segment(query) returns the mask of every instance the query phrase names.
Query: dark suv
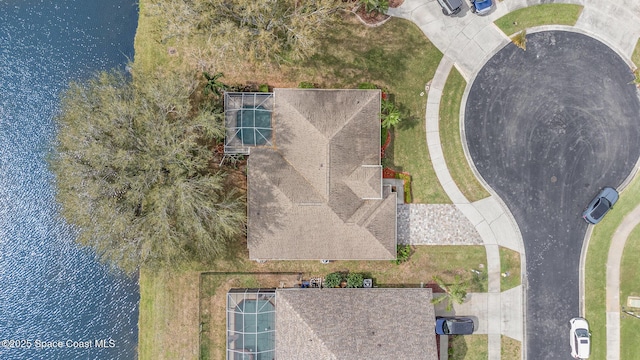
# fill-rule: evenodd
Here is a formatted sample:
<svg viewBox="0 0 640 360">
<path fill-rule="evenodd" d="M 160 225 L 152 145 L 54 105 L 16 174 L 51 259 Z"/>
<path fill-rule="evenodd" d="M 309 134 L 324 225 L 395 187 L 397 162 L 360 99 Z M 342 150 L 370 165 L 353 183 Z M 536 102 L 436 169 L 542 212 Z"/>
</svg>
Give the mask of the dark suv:
<svg viewBox="0 0 640 360">
<path fill-rule="evenodd" d="M 462 0 L 438 0 L 439 5 L 442 7 L 442 13 L 448 16 L 452 16 L 457 14 L 461 11 L 462 5 Z"/>
</svg>

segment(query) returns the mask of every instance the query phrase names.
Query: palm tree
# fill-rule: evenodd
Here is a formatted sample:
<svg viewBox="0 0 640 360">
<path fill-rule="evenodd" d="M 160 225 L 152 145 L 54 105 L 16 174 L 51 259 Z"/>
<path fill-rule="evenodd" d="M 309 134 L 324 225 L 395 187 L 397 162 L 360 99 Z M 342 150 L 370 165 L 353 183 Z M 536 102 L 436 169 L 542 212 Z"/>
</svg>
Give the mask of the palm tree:
<svg viewBox="0 0 640 360">
<path fill-rule="evenodd" d="M 203 72 L 203 75 L 207 81 L 207 82 L 204 88 L 204 95 L 209 95 L 207 94 L 212 93 L 217 96 L 220 96 L 223 91 L 228 87 L 218 79 L 222 78 L 225 75 L 221 72 L 216 73 L 212 76 L 207 72 Z"/>
<path fill-rule="evenodd" d="M 382 119 L 381 126 L 386 129 L 389 129 L 399 124 L 402 120 L 400 111 L 393 102 L 389 100 L 383 99 L 381 106 L 381 117 Z"/>
<path fill-rule="evenodd" d="M 453 284 L 446 284 L 439 276 L 434 276 L 433 278 L 436 282 L 440 288 L 442 288 L 445 292 L 445 296 L 438 297 L 432 299 L 432 304 L 438 304 L 444 301 L 447 301 L 446 311 L 451 311 L 454 302 L 462 304 L 466 298 L 468 285 L 466 281 L 461 281 L 460 277 L 456 276 Z"/>
<path fill-rule="evenodd" d="M 384 13 L 388 10 L 389 6 L 389 1 L 387 0 L 360 0 L 360 3 L 364 5 L 365 7 L 365 11 L 368 13 L 374 11 L 378 13 Z"/>
</svg>

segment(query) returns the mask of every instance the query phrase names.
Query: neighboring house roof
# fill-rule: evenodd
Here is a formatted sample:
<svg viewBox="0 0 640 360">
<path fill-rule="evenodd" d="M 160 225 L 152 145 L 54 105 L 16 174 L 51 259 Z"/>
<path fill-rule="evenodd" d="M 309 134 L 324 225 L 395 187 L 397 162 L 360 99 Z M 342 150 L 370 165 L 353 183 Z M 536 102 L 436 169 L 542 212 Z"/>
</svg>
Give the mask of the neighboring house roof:
<svg viewBox="0 0 640 360">
<path fill-rule="evenodd" d="M 380 162 L 380 90 L 368 90 L 274 89 L 275 101 L 273 115 L 273 147 L 252 147 L 248 162 L 248 246 L 250 259 L 342 259 L 379 260 L 396 258 L 396 194 L 382 186 L 382 168 Z"/>
<path fill-rule="evenodd" d="M 431 289 L 385 289 L 381 288 L 365 289 L 277 289 L 276 294 L 278 304 L 276 310 L 276 356 L 277 360 L 298 359 L 314 360 L 353 359 L 415 359 L 434 360 L 438 359 L 435 337 L 435 317 Z"/>
</svg>

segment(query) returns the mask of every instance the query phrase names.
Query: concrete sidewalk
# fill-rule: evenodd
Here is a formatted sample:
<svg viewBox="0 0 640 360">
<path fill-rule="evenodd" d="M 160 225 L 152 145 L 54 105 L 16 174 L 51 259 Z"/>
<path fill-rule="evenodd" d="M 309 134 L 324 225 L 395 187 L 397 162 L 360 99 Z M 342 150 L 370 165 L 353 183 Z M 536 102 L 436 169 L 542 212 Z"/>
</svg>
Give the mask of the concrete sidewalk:
<svg viewBox="0 0 640 360">
<path fill-rule="evenodd" d="M 523 284 L 526 284 L 524 247 L 518 227 L 510 213 L 497 195 L 483 182 L 484 186 L 492 192 L 492 196 L 472 204 L 466 199 L 453 180 L 445 163 L 439 137 L 439 107 L 444 85 L 451 69 L 455 66 L 468 83 L 463 102 L 476 74 L 490 57 L 510 42 L 509 38 L 494 25 L 493 21 L 514 10 L 538 4 L 544 1 L 518 0 L 494 1 L 494 9 L 486 16 L 481 17 L 471 13 L 469 3 L 465 1 L 462 12 L 453 17 L 444 16 L 436 0 L 406 0 L 399 8 L 389 8 L 388 15 L 410 20 L 417 25 L 430 40 L 444 55 L 429 89 L 426 111 L 426 140 L 437 177 L 453 203 L 460 209 L 476 228 L 483 240 L 487 253 L 489 284 L 489 294 L 472 294 L 466 303 L 454 308 L 454 314 L 477 316 L 479 330 L 489 335 L 489 360 L 500 360 L 500 334 L 522 341 L 524 354 L 526 354 L 524 303 L 526 288 L 522 286 L 500 294 L 500 263 L 498 247 L 503 246 L 519 252 L 521 256 L 523 273 Z M 608 0 L 570 0 L 556 2 L 580 4 L 584 7 L 575 27 L 555 27 L 584 33 L 602 41 L 628 61 L 640 34 L 640 2 L 631 0 L 612 2 Z M 617 336 L 613 333 L 610 341 L 619 343 L 619 327 Z M 534 30 L 545 30 L 553 27 L 542 27 Z M 464 121 L 464 106 L 460 116 Z M 607 359 L 619 359 L 613 355 Z"/>
<path fill-rule="evenodd" d="M 637 206 L 634 210 L 625 216 L 622 222 L 616 230 L 612 239 L 608 255 L 606 271 L 606 318 L 607 340 L 607 360 L 616 360 L 620 359 L 620 277 L 620 268 L 624 247 L 627 239 L 636 226 L 640 224 L 640 206 Z"/>
</svg>

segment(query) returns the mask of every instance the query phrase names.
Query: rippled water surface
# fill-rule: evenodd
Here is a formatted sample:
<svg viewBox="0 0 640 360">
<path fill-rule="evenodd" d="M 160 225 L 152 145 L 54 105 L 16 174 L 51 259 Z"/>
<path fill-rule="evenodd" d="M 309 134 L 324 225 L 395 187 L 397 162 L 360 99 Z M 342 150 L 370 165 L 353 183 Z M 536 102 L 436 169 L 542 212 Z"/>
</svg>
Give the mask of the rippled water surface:
<svg viewBox="0 0 640 360">
<path fill-rule="evenodd" d="M 114 273 L 97 262 L 92 251 L 76 247 L 73 231 L 59 219 L 52 186 L 53 176 L 47 169 L 46 158 L 55 135 L 54 117 L 59 108 L 59 94 L 71 80 L 86 78 L 96 71 L 122 66 L 133 57 L 133 39 L 137 23 L 137 4 L 129 0 L 0 0 L 0 337 L 0 359 L 130 359 L 136 356 L 139 289 L 136 281 Z M 35 349 L 37 345 L 56 346 L 48 349 Z M 25 346 L 31 349 L 19 349 L 14 346 Z"/>
</svg>

